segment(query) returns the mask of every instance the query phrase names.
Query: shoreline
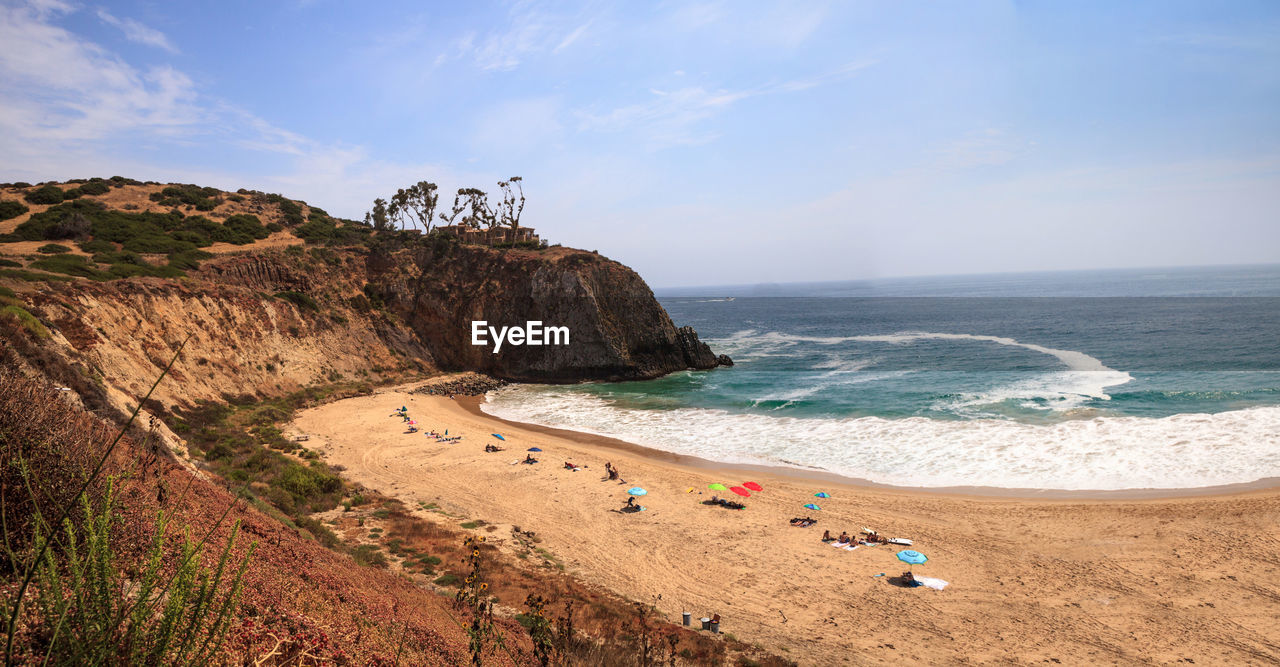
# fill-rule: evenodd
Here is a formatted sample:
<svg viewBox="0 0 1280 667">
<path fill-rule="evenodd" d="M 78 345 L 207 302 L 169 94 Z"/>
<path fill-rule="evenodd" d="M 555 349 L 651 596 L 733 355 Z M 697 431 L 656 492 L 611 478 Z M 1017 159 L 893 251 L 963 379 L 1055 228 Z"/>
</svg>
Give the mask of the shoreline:
<svg viewBox="0 0 1280 667">
<path fill-rule="evenodd" d="M 749 464 L 722 462 L 691 455 L 674 453 L 599 434 L 506 419 L 483 411 L 480 406 L 488 402 L 486 395 L 455 397 L 458 404 L 476 416 L 496 422 L 574 441 L 581 444 L 604 446 L 659 461 L 712 470 L 733 470 L 796 478 L 802 481 L 824 482 L 887 493 L 926 494 L 969 499 L 1089 501 L 1118 501 L 1169 500 L 1181 498 L 1218 498 L 1266 492 L 1280 488 L 1280 477 L 1269 477 L 1249 482 L 1199 487 L 1167 489 L 1156 488 L 1146 489 L 1088 490 L 1014 488 L 984 486 L 915 487 L 880 483 L 830 472 L 823 469 L 760 464 Z"/>
</svg>

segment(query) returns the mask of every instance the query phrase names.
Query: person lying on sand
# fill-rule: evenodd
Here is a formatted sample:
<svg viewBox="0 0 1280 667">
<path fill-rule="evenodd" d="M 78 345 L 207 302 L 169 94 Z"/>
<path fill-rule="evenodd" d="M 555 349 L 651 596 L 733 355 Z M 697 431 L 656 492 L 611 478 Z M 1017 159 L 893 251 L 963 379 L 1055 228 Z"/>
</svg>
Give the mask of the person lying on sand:
<svg viewBox="0 0 1280 667">
<path fill-rule="evenodd" d="M 504 449 L 492 444 L 488 444 L 485 448 L 485 452 L 499 452 L 504 451 Z"/>
</svg>

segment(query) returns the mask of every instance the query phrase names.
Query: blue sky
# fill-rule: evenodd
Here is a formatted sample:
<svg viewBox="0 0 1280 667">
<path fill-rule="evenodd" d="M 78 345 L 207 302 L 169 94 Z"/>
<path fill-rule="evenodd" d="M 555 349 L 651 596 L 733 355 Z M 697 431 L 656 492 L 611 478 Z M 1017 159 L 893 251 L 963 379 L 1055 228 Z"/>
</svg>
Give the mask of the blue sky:
<svg viewBox="0 0 1280 667">
<path fill-rule="evenodd" d="M 0 180 L 38 180 L 110 175 L 282 192 L 348 217 L 361 217 L 372 199 L 419 180 L 433 180 L 447 192 L 521 175 L 528 199 L 524 222 L 554 242 L 597 250 L 634 267 L 654 286 L 861 279 L 881 276 L 1280 262 L 1280 3 L 1268 2 L 646 3 L 367 2 L 85 3 L 41 0 L 0 4 Z"/>
</svg>

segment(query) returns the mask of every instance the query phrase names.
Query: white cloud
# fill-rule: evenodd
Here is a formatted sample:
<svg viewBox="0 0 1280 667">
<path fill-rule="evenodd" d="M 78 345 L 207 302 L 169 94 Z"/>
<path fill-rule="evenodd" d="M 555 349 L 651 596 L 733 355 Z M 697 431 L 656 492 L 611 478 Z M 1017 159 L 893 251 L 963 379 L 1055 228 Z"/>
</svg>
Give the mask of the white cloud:
<svg viewBox="0 0 1280 667">
<path fill-rule="evenodd" d="M 371 158 L 363 147 L 327 144 L 277 126 L 244 109 L 200 94 L 189 76 L 171 67 L 134 68 L 115 54 L 53 23 L 72 9 L 54 0 L 44 0 L 27 6 L 0 6 L 0 123 L 0 154 L 5 156 L 0 178 L 34 180 L 120 174 L 144 179 L 195 182 L 227 188 L 247 187 L 279 191 L 320 204 L 339 216 L 360 217 L 375 197 L 386 196 L 391 189 L 424 179 L 467 185 L 497 180 L 489 174 L 477 182 L 474 174 L 454 175 L 439 165 L 389 163 Z M 134 150 L 121 157 L 113 147 L 123 141 L 176 149 L 207 145 L 229 145 L 283 159 L 287 168 L 260 175 L 187 166 L 166 167 L 138 159 Z"/>
<path fill-rule="evenodd" d="M 169 67 L 153 67 L 141 72 L 107 51 L 49 22 L 58 13 L 44 5 L 28 7 L 0 7 L 0 84 L 7 93 L 0 99 L 0 126 L 11 142 L 37 142 L 99 139 L 107 135 L 139 128 L 162 130 L 195 123 L 201 113 L 193 104 L 195 94 L 191 79 Z"/>
<path fill-rule="evenodd" d="M 158 30 L 151 28 L 133 19 L 119 19 L 100 7 L 97 11 L 97 16 L 105 23 L 121 30 L 129 41 L 160 48 L 171 53 L 178 53 L 178 50 L 163 33 Z"/>
<path fill-rule="evenodd" d="M 828 72 L 813 76 L 738 90 L 719 89 L 709 90 L 700 86 L 691 86 L 673 90 L 649 89 L 651 100 L 615 108 L 603 113 L 588 111 L 579 112 L 580 129 L 613 132 L 628 130 L 639 130 L 648 134 L 651 142 L 657 146 L 702 144 L 713 140 L 718 136 L 715 132 L 699 128 L 699 123 L 722 113 L 741 101 L 756 97 L 799 92 L 848 79 L 863 69 L 873 65 L 875 61 L 866 60 L 852 62 Z"/>
<path fill-rule="evenodd" d="M 570 46 L 585 34 L 592 22 L 588 21 L 578 27 L 566 36 L 552 51 L 552 53 L 558 53 Z"/>
</svg>

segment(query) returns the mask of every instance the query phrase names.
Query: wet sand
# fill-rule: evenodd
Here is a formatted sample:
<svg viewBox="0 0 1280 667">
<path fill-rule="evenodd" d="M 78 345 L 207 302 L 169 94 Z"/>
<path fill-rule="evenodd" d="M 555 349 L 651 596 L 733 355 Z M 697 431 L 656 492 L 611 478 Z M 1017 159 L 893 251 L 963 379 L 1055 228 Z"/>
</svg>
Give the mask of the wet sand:
<svg viewBox="0 0 1280 667">
<path fill-rule="evenodd" d="M 651 604 L 676 623 L 682 611 L 722 615 L 722 630 L 804 664 L 1000 662 L 1031 663 L 1274 663 L 1280 659 L 1280 494 L 1272 483 L 1174 493 L 1159 491 L 1101 494 L 970 489 L 925 490 L 875 486 L 815 471 L 721 464 L 659 452 L 599 436 L 508 422 L 481 413 L 476 399 L 410 395 L 406 387 L 320 406 L 300 413 L 293 427 L 351 479 L 411 503 L 435 503 L 450 514 L 501 525 L 489 538 L 502 548 L 510 543 L 511 526 L 538 533 L 544 546 L 577 577 Z M 823 530 L 856 532 L 864 526 L 911 540 L 931 560 L 915 573 L 951 582 L 944 591 L 896 586 L 889 580 L 906 569 L 894 556 L 901 547 L 875 545 L 844 552 L 820 542 Z M 736 511 L 703 505 L 709 483 L 737 484 L 753 480 L 764 487 Z M 387 416 L 403 404 L 425 431 L 446 429 L 464 440 L 444 445 L 420 433 L 406 434 L 402 420 Z M 621 513 L 629 487 L 647 488 L 644 513 Z M 809 514 L 820 521 L 811 528 L 792 528 L 787 520 Z M 618 466 L 625 483 L 605 480 L 605 461 Z M 537 465 L 519 465 L 529 447 L 542 448 Z M 576 473 L 562 468 L 565 460 L 589 467 Z M 507 448 L 502 453 L 483 452 L 489 442 Z M 807 502 L 819 503 L 821 512 L 802 508 Z"/>
</svg>

